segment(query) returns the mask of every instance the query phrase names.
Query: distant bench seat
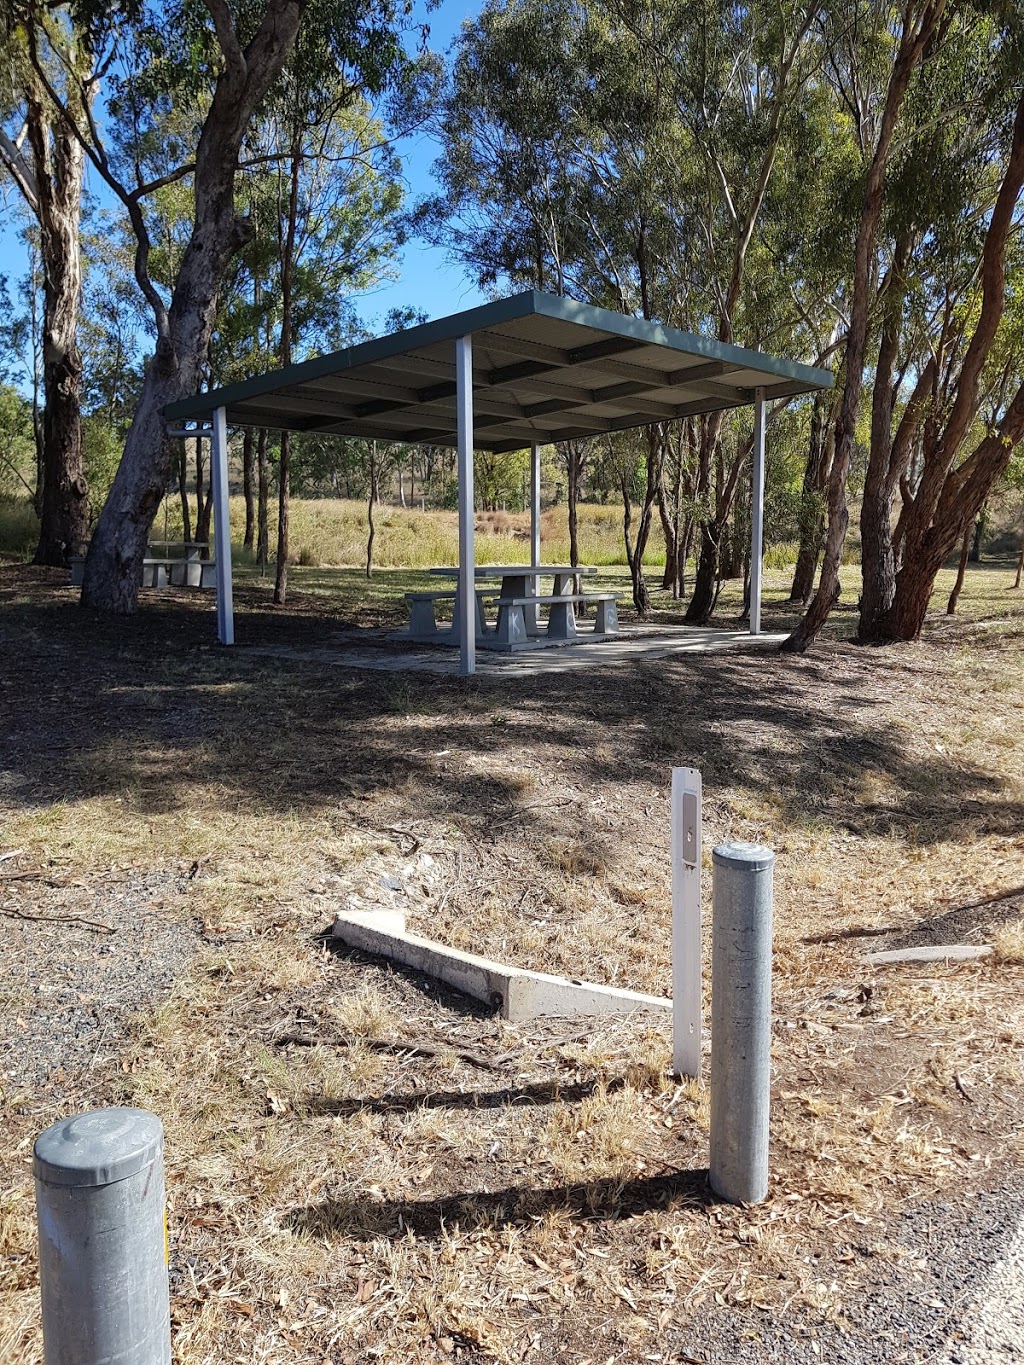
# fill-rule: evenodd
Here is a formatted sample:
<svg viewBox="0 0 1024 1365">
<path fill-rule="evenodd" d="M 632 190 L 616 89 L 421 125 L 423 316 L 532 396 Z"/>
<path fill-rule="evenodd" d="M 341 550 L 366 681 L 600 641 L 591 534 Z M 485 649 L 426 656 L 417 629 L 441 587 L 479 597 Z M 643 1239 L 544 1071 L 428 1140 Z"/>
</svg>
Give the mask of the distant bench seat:
<svg viewBox="0 0 1024 1365">
<path fill-rule="evenodd" d="M 215 560 L 146 557 L 143 561 L 138 586 L 146 588 L 161 588 L 169 585 L 195 587 L 205 589 L 216 587 Z M 85 556 L 73 556 L 70 561 L 70 582 L 72 586 L 82 586 L 84 579 Z"/>
<path fill-rule="evenodd" d="M 496 598 L 499 610 L 496 633 L 497 643 L 512 647 L 526 643 L 528 639 L 527 623 L 524 609 L 528 607 L 545 606 L 549 608 L 547 635 L 548 639 L 571 640 L 577 637 L 574 603 L 593 604 L 596 609 L 593 635 L 608 635 L 618 633 L 617 603 L 623 595 L 611 592 L 552 595 L 530 595 Z"/>
<path fill-rule="evenodd" d="M 437 623 L 435 606 L 436 602 L 444 600 L 455 601 L 457 594 L 455 589 L 423 592 L 408 592 L 404 594 L 410 610 L 409 634 L 412 638 L 426 640 L 455 633 L 457 629 L 456 623 L 440 628 Z M 484 617 L 485 600 L 493 599 L 495 590 L 477 588 L 476 593 L 476 625 L 478 637 L 490 633 Z"/>
</svg>

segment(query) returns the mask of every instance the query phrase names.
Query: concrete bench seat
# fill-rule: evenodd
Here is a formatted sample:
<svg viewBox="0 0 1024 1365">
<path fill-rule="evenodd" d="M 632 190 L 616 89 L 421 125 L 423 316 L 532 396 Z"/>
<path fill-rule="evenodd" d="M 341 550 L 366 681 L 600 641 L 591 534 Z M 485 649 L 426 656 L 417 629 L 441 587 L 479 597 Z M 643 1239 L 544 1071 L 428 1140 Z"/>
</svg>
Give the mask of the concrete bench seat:
<svg viewBox="0 0 1024 1365">
<path fill-rule="evenodd" d="M 147 556 L 140 567 L 139 587 L 158 588 L 170 586 L 184 586 L 211 589 L 215 588 L 215 560 L 201 560 L 193 556 L 185 558 Z M 72 556 L 69 565 L 71 586 L 83 586 L 85 556 Z"/>
<path fill-rule="evenodd" d="M 549 609 L 547 635 L 548 639 L 569 640 L 577 638 L 574 603 L 593 603 L 596 609 L 594 635 L 616 634 L 618 630 L 617 603 L 623 595 L 612 592 L 596 593 L 529 595 L 497 598 L 499 611 L 496 634 L 498 643 L 513 647 L 526 643 L 529 636 L 524 608 L 546 605 Z"/>
<path fill-rule="evenodd" d="M 158 588 L 170 585 L 203 588 L 215 588 L 215 561 L 194 558 L 156 557 L 147 556 L 143 561 L 140 586 Z"/>
<path fill-rule="evenodd" d="M 408 592 L 404 594 L 410 610 L 409 636 L 418 639 L 428 639 L 454 634 L 457 628 L 454 621 L 443 629 L 439 629 L 436 617 L 435 602 L 444 600 L 455 601 L 458 593 L 453 589 L 449 590 Z M 478 636 L 488 633 L 483 610 L 485 600 L 494 597 L 494 589 L 476 589 L 477 608 L 476 612 Z"/>
</svg>

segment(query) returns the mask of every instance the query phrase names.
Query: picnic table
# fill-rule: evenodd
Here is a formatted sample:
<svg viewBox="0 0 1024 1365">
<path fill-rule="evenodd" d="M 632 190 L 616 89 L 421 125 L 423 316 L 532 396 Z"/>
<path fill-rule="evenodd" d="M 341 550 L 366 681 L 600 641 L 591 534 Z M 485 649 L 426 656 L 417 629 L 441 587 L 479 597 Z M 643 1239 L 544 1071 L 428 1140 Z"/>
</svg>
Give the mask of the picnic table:
<svg viewBox="0 0 1024 1365">
<path fill-rule="evenodd" d="M 573 593 L 576 579 L 597 574 L 595 566 L 521 565 L 476 565 L 473 573 L 477 583 L 500 579 L 500 588 L 476 587 L 476 630 L 478 642 L 490 648 L 519 649 L 543 636 L 552 641 L 571 641 L 577 637 L 575 608 L 577 603 L 592 603 L 597 607 L 594 635 L 617 633 L 616 593 Z M 431 575 L 455 579 L 455 590 L 405 594 L 410 603 L 410 634 L 419 639 L 455 638 L 460 617 L 459 568 L 440 567 L 429 570 Z M 436 624 L 435 601 L 447 599 L 453 600 L 453 626 L 440 630 Z M 498 607 L 497 622 L 493 629 L 487 623 L 485 607 L 489 603 Z M 540 579 L 552 579 L 553 587 L 550 593 L 539 592 Z M 541 626 L 539 608 L 548 607 L 547 628 Z"/>
<path fill-rule="evenodd" d="M 208 558 L 209 544 L 205 542 L 165 541 L 149 541 L 140 571 L 139 587 L 160 588 L 170 585 L 209 588 L 215 587 L 215 562 Z M 73 586 L 81 586 L 84 578 L 85 555 L 77 555 L 70 559 L 70 581 Z"/>
<path fill-rule="evenodd" d="M 148 544 L 146 556 L 143 562 L 143 573 L 142 586 L 152 587 L 175 586 L 210 587 L 215 586 L 214 578 L 215 564 L 208 556 L 210 548 L 208 542 L 151 540 Z"/>
</svg>

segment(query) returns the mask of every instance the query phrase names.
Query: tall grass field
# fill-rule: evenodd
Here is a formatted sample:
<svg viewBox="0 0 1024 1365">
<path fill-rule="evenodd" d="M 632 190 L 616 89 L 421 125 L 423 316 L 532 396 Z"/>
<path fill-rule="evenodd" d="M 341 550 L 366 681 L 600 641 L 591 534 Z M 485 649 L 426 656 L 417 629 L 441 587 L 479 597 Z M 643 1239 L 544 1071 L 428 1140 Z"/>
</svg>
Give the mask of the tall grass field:
<svg viewBox="0 0 1024 1365">
<path fill-rule="evenodd" d="M 367 510 L 365 502 L 339 499 L 292 499 L 290 511 L 290 562 L 312 567 L 358 567 L 366 564 Z M 458 563 L 458 517 L 454 511 L 409 509 L 385 504 L 375 510 L 374 564 L 379 567 L 419 569 Z M 529 562 L 529 513 L 479 512 L 476 518 L 476 561 L 479 565 Z M 608 567 L 626 565 L 621 505 L 581 504 L 578 515 L 581 562 Z M 0 553 L 17 558 L 30 558 L 36 545 L 37 523 L 28 498 L 0 494 Z M 557 505 L 542 512 L 542 557 L 545 563 L 569 563 L 567 509 Z M 154 538 L 174 540 L 182 536 L 181 508 L 176 500 L 168 498 L 158 513 L 153 529 Z M 651 566 L 664 565 L 665 549 L 660 525 L 656 517 L 644 561 Z M 231 498 L 232 542 L 239 547 L 244 539 L 245 511 L 242 497 Z M 796 545 L 784 544 L 771 547 L 765 559 L 769 566 L 781 568 L 795 559 Z M 277 532 L 275 502 L 270 521 L 270 548 L 273 556 Z"/>
</svg>

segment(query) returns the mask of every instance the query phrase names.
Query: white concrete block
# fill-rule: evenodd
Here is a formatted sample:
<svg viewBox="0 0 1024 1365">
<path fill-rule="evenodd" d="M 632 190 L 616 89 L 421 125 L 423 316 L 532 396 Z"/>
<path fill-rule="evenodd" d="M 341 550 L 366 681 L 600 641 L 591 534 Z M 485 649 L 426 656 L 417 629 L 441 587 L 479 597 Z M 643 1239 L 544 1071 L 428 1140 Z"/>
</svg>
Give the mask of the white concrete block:
<svg viewBox="0 0 1024 1365">
<path fill-rule="evenodd" d="M 907 963 L 957 962 L 977 960 L 990 954 L 992 950 L 990 945 L 927 945 L 875 952 L 863 955 L 861 959 L 865 964 L 876 965 Z"/>
<path fill-rule="evenodd" d="M 511 967 L 420 937 L 405 930 L 405 912 L 391 909 L 347 910 L 336 917 L 332 935 L 345 944 L 385 958 L 438 979 L 470 997 L 498 1009 L 501 1016 L 515 1022 L 542 1016 L 567 1016 L 630 1012 L 643 1009 L 666 1011 L 672 1009 L 670 1000 L 627 990 Z"/>
</svg>

